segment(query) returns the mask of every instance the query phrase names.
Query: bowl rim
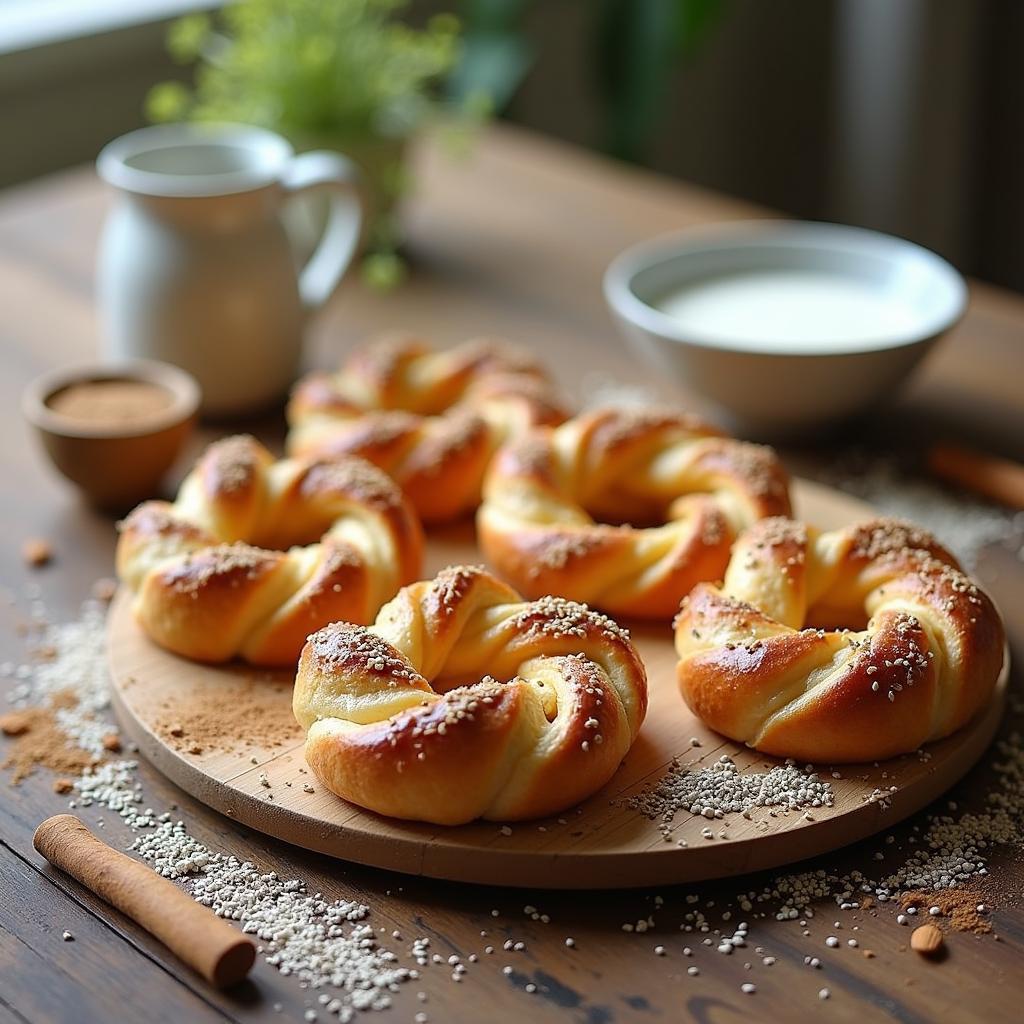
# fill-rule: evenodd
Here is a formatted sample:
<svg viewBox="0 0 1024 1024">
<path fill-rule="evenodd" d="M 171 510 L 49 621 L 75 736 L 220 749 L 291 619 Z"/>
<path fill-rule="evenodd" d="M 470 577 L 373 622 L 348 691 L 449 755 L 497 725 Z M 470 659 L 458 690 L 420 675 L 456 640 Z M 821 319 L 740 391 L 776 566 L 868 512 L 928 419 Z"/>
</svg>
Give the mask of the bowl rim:
<svg viewBox="0 0 1024 1024">
<path fill-rule="evenodd" d="M 173 365 L 153 360 L 131 360 L 118 362 L 82 362 L 54 368 L 41 374 L 28 383 L 22 393 L 22 410 L 25 417 L 35 428 L 56 436 L 75 439 L 106 440 L 149 437 L 159 434 L 194 419 L 197 415 L 201 398 L 200 386 L 191 374 Z M 128 423 L 105 427 L 72 420 L 57 413 L 47 403 L 58 392 L 74 384 L 106 380 L 130 380 L 154 384 L 171 393 L 172 401 L 167 409 L 140 424 Z"/>
<path fill-rule="evenodd" d="M 662 234 L 631 245 L 618 254 L 607 267 L 602 283 L 606 303 L 619 317 L 649 333 L 679 344 L 724 352 L 771 357 L 820 359 L 829 357 L 865 355 L 912 347 L 933 340 L 956 325 L 966 312 L 969 296 L 967 281 L 953 265 L 932 250 L 901 237 L 864 228 L 829 222 L 768 217 L 701 224 Z M 866 346 L 853 341 L 815 349 L 760 348 L 756 343 L 705 335 L 682 328 L 670 317 L 642 299 L 632 290 L 635 279 L 642 272 L 678 256 L 695 253 L 765 247 L 766 242 L 783 249 L 871 254 L 891 261 L 912 254 L 926 261 L 949 292 L 949 304 L 941 313 L 912 330 L 896 335 L 891 342 Z"/>
</svg>

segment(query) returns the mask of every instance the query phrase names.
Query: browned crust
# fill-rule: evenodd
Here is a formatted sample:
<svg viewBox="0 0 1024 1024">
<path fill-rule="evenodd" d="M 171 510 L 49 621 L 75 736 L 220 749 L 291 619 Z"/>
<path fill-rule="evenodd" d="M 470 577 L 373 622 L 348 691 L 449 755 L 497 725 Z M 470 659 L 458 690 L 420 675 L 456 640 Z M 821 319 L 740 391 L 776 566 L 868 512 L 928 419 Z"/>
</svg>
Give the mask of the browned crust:
<svg viewBox="0 0 1024 1024">
<path fill-rule="evenodd" d="M 525 696 L 520 687 L 502 685 L 494 694 L 481 683 L 465 690 L 480 691 L 477 708 L 452 724 L 451 702 L 439 701 L 360 728 L 306 741 L 306 761 L 319 779 L 336 795 L 385 815 L 448 825 L 461 824 L 484 814 L 486 791 L 468 781 L 491 777 L 501 766 Z"/>
<path fill-rule="evenodd" d="M 473 658 L 461 646 L 464 631 L 474 635 L 476 616 L 484 616 L 497 633 L 508 678 L 503 681 L 488 677 L 435 694 L 417 665 L 377 633 L 338 623 L 324 628 L 310 638 L 300 659 L 296 690 L 297 703 L 325 687 L 358 694 L 387 693 L 397 686 L 425 690 L 422 703 L 369 724 L 357 725 L 333 719 L 311 726 L 306 760 L 326 786 L 341 797 L 383 814 L 453 825 L 482 816 L 508 820 L 552 814 L 591 794 L 611 777 L 635 737 L 648 705 L 644 666 L 624 631 L 606 617 L 561 598 L 522 604 L 518 594 L 477 566 L 454 566 L 434 578 L 405 588 L 383 614 L 400 620 L 438 679 L 445 674 L 446 659 L 436 652 L 456 653 L 465 667 Z M 517 674 L 528 662 L 555 673 L 565 689 L 560 699 L 541 676 L 528 683 Z M 609 670 L 625 677 L 631 696 L 627 707 L 609 678 Z M 554 729 L 538 757 L 540 733 Z"/>
<path fill-rule="evenodd" d="M 266 470 L 273 461 L 273 457 L 256 439 L 248 435 L 236 435 L 210 444 L 197 463 L 196 471 L 201 481 L 204 495 L 208 501 L 223 508 L 242 507 L 259 498 Z"/>
<path fill-rule="evenodd" d="M 185 537 L 191 540 L 213 543 L 215 539 L 205 531 L 191 522 L 175 515 L 172 504 L 157 499 L 144 502 L 131 511 L 125 519 L 117 524 L 121 536 L 131 535 L 137 537 L 140 542 L 170 535 Z"/>
<path fill-rule="evenodd" d="M 225 544 L 205 548 L 160 565 L 145 577 L 135 602 L 136 617 L 149 636 L 166 649 L 198 661 L 223 662 L 237 653 L 243 640 L 239 627 L 255 610 L 258 615 L 266 596 L 276 591 L 286 558 L 284 554 L 251 547 L 243 544 Z"/>
<path fill-rule="evenodd" d="M 315 414 L 343 417 L 359 415 L 362 411 L 359 405 L 339 391 L 332 375 L 322 371 L 309 374 L 296 383 L 290 397 L 287 414 L 290 421 L 295 422 Z"/>
<path fill-rule="evenodd" d="M 355 351 L 336 375 L 315 374 L 297 385 L 288 408 L 290 451 L 301 454 L 355 453 L 383 468 L 400 484 L 425 522 L 442 522 L 466 514 L 479 504 L 484 473 L 497 446 L 507 437 L 535 425 L 561 422 L 565 416 L 540 365 L 525 353 L 486 339 L 469 341 L 448 351 L 435 353 L 416 338 L 402 334 L 375 340 Z M 430 379 L 418 378 L 414 370 L 421 361 L 430 364 Z"/>
<path fill-rule="evenodd" d="M 485 488 L 485 501 L 478 516 L 478 537 L 488 560 L 529 597 L 558 592 L 617 614 L 656 619 L 671 619 L 681 597 L 699 581 L 722 576 L 735 534 L 717 493 L 729 491 L 744 509 L 747 520 L 789 512 L 788 475 L 772 449 L 731 440 L 697 417 L 666 409 L 598 409 L 582 415 L 556 429 L 535 429 L 502 449 L 490 465 Z M 675 452 L 684 453 L 686 473 L 702 482 L 693 492 L 678 484 L 678 493 L 643 492 L 643 476 L 654 462 Z M 630 518 L 633 522 L 616 526 L 586 520 L 590 518 Z M 657 516 L 655 526 L 632 525 Z"/>
<path fill-rule="evenodd" d="M 790 483 L 789 476 L 774 450 L 769 447 L 725 438 L 717 438 L 702 443 L 695 464 L 735 494 L 743 496 L 749 505 L 751 520 L 774 516 L 789 516 L 792 510 L 789 492 Z"/>
<path fill-rule="evenodd" d="M 319 557 L 310 577 L 273 616 L 265 628 L 260 631 L 259 640 L 246 645 L 245 654 L 249 660 L 265 665 L 293 666 L 309 635 L 327 622 L 342 620 L 363 625 L 371 621 L 376 612 L 373 600 L 373 569 L 354 546 L 329 536 L 320 546 Z"/>
<path fill-rule="evenodd" d="M 221 661 L 240 655 L 257 664 L 293 665 L 309 632 L 335 618 L 368 623 L 391 592 L 419 575 L 423 549 L 422 530 L 409 502 L 387 476 L 367 462 L 353 458 L 300 460 L 280 470 L 287 485 L 268 500 L 267 479 L 275 460 L 251 437 L 220 441 L 205 453 L 182 490 L 189 495 L 181 506 L 160 502 L 144 502 L 122 524 L 117 555 L 119 576 L 137 590 L 136 614 L 144 628 L 158 643 L 182 655 L 204 661 Z M 327 532 L 315 549 L 267 550 L 234 539 L 240 537 L 282 547 L 312 542 L 349 515 L 365 529 L 390 539 L 393 556 L 385 565 L 370 564 L 355 546 Z M 205 531 L 186 516 L 186 508 L 212 525 Z M 196 501 L 206 501 L 205 511 L 197 511 Z"/>
<path fill-rule="evenodd" d="M 861 523 L 822 539 L 821 547 L 835 563 L 823 568 L 804 526 L 780 520 L 758 522 L 738 541 L 733 559 L 740 572 L 769 581 L 785 575 L 800 596 L 809 571 L 831 573 L 830 589 L 817 598 L 832 616 L 856 599 L 865 601 L 864 619 L 874 615 L 866 637 L 819 629 L 791 629 L 708 583 L 697 587 L 682 604 L 675 628 L 680 689 L 688 705 L 715 729 L 767 753 L 825 762 L 875 760 L 906 752 L 960 728 L 988 703 L 1001 668 L 1005 641 L 1002 623 L 989 597 L 956 567 L 954 558 L 930 535 L 909 523 L 882 518 Z M 827 670 L 813 689 L 806 688 L 808 674 Z"/>
</svg>

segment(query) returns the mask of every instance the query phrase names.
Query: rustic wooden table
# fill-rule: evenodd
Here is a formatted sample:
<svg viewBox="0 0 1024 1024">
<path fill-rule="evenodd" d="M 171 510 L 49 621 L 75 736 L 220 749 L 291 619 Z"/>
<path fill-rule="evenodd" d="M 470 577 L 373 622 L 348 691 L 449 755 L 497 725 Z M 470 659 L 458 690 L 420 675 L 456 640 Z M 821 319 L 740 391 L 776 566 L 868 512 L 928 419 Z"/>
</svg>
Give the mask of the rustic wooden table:
<svg viewBox="0 0 1024 1024">
<path fill-rule="evenodd" d="M 765 885 L 763 876 L 680 890 L 566 894 L 477 888 L 406 877 L 332 861 L 253 834 L 199 805 L 144 765 L 139 770 L 148 803 L 159 810 L 172 804 L 199 840 L 308 882 L 311 889 L 368 903 L 379 934 L 429 935 L 438 951 L 466 956 L 498 938 L 499 955 L 482 958 L 457 985 L 446 967 L 425 967 L 422 981 L 404 986 L 382 1020 L 410 1020 L 422 1010 L 434 1021 L 514 1020 L 569 1021 L 803 1019 L 816 1015 L 839 1021 L 1017 1020 L 1024 986 L 1020 957 L 1024 938 L 1024 864 L 1008 850 L 993 856 L 994 936 L 952 935 L 946 960 L 931 963 L 911 953 L 891 905 L 842 914 L 843 936 L 857 935 L 860 949 L 824 947 L 838 912 L 826 901 L 805 926 L 749 913 L 750 941 L 777 959 L 770 968 L 750 949 L 725 957 L 678 932 L 693 893 L 714 928 L 734 928 L 716 917 L 738 892 Z M 600 293 L 601 271 L 626 243 L 691 223 L 758 214 L 740 203 L 620 167 L 504 127 L 486 133 L 472 158 L 456 163 L 433 151 L 421 154 L 420 191 L 407 212 L 412 279 L 394 295 L 373 294 L 355 282 L 346 285 L 316 328 L 309 362 L 327 366 L 354 340 L 383 328 L 406 327 L 447 342 L 491 331 L 531 345 L 548 357 L 570 394 L 611 380 L 640 382 L 672 400 L 700 403 L 650 379 L 620 347 Z M 93 259 L 96 238 L 107 200 L 90 170 L 77 170 L 0 196 L 0 495 L 5 513 L 0 577 L 11 601 L 0 617 L 0 661 L 23 654 L 15 626 L 36 583 L 55 620 L 72 618 L 95 578 L 111 574 L 114 533 L 111 519 L 90 510 L 46 466 L 17 412 L 20 389 L 33 374 L 56 364 L 94 356 Z M 0 1021 L 301 1020 L 316 997 L 262 962 L 239 992 L 215 993 L 138 928 L 41 863 L 29 842 L 36 823 L 66 806 L 42 771 L 0 795 Z M 974 440 L 997 452 L 1024 457 L 1024 300 L 977 284 L 968 317 L 892 407 L 856 428 L 856 439 L 876 449 L 909 448 L 936 434 Z M 1024 568 L 1007 549 L 984 558 L 980 572 L 1009 617 L 1018 664 L 1024 664 Z M 20 542 L 31 535 L 49 537 L 58 552 L 53 566 L 33 573 L 21 564 Z M 847 870 L 871 864 L 877 839 L 808 866 Z M 785 452 L 794 467 L 810 472 L 828 464 L 830 450 L 812 437 L 804 448 Z M 961 803 L 983 794 L 987 773 L 980 767 L 954 791 Z M 280 418 L 243 425 L 279 444 Z M 108 812 L 107 839 L 124 846 L 129 834 Z M 656 927 L 641 935 L 621 927 L 651 914 Z M 550 923 L 535 922 L 522 910 L 531 903 L 550 916 Z M 526 943 L 522 952 L 500 953 L 505 938 Z M 685 941 L 696 949 L 694 961 L 680 955 Z M 822 958 L 819 970 L 804 965 L 809 954 Z M 740 993 L 746 981 L 757 983 L 756 996 Z M 893 829 L 900 843 L 909 826 Z M 60 941 L 65 928 L 77 941 Z"/>
</svg>

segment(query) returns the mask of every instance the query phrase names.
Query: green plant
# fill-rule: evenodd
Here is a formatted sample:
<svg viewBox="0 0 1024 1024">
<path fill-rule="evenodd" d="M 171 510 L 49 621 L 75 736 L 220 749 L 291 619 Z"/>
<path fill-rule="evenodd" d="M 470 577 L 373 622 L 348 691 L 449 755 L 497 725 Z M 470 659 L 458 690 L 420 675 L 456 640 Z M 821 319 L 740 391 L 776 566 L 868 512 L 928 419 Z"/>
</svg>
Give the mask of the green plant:
<svg viewBox="0 0 1024 1024">
<path fill-rule="evenodd" d="M 183 63 L 198 62 L 193 89 L 179 83 L 162 83 L 149 94 L 148 111 L 153 119 L 237 120 L 270 127 L 291 135 L 364 135 L 403 139 L 437 109 L 436 88 L 457 62 L 459 51 L 459 23 L 452 15 L 438 15 L 421 31 L 395 19 L 409 0 L 241 0 L 225 6 L 216 20 L 201 13 L 174 22 L 167 43 L 173 57 Z"/>
<path fill-rule="evenodd" d="M 331 145 L 345 150 L 359 162 L 369 186 L 372 214 L 364 278 L 376 287 L 388 287 L 401 280 L 403 268 L 395 253 L 399 238 L 392 206 L 408 186 L 402 143 L 425 123 L 447 124 L 458 141 L 464 138 L 468 122 L 477 123 L 487 107 L 471 97 L 456 105 L 442 95 L 442 84 L 460 58 L 460 25 L 452 15 L 437 15 L 421 30 L 397 20 L 410 0 L 238 0 L 225 6 L 216 17 L 198 13 L 174 21 L 168 36 L 168 50 L 179 63 L 195 64 L 194 85 L 167 81 L 152 88 L 147 99 L 147 113 L 153 121 L 194 120 L 245 122 L 270 128 L 288 137 L 300 149 Z"/>
</svg>

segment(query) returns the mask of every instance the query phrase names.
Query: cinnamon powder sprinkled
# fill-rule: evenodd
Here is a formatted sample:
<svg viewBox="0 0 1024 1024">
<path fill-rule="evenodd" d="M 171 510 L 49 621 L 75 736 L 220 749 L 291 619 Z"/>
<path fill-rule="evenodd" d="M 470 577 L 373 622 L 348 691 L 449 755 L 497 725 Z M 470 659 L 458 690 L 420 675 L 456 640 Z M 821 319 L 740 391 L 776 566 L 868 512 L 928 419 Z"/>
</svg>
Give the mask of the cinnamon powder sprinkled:
<svg viewBox="0 0 1024 1024">
<path fill-rule="evenodd" d="M 28 661 L 17 666 L 12 662 L 0 663 L 0 679 L 11 682 L 3 687 L 3 695 L 12 708 L 2 716 L 8 727 L 3 730 L 6 738 L 0 751 L 0 769 L 11 770 L 10 782 L 14 785 L 42 766 L 66 776 L 75 776 L 103 759 L 109 751 L 108 741 L 114 732 L 104 713 L 108 705 L 105 635 L 105 605 L 95 601 L 85 603 L 78 619 L 60 624 L 49 622 L 42 602 L 34 594 L 31 618 L 23 632 L 31 637 Z"/>
<path fill-rule="evenodd" d="M 67 735 L 57 722 L 57 712 L 60 707 L 70 707 L 75 703 L 73 698 L 63 694 L 51 706 L 27 708 L 17 711 L 20 731 L 13 735 L 1 768 L 11 771 L 10 782 L 15 785 L 31 774 L 36 767 L 45 767 L 63 774 L 78 775 L 97 761 L 92 754 L 69 742 Z"/>
<path fill-rule="evenodd" d="M 992 929 L 991 919 L 986 912 L 977 910 L 978 906 L 986 906 L 983 895 L 976 888 L 968 887 L 934 892 L 911 890 L 901 895 L 900 904 L 903 910 L 912 907 L 926 912 L 936 906 L 941 913 L 936 916 L 929 916 L 925 919 L 930 923 L 959 932 L 970 932 L 978 935 L 991 933 Z"/>
<path fill-rule="evenodd" d="M 190 753 L 216 751 L 229 752 L 282 747 L 301 743 L 303 733 L 291 712 L 290 683 L 269 679 L 239 679 L 212 688 L 206 693 L 192 693 L 187 704 L 167 701 L 162 704 L 156 723 L 156 732 L 175 749 Z"/>
</svg>

